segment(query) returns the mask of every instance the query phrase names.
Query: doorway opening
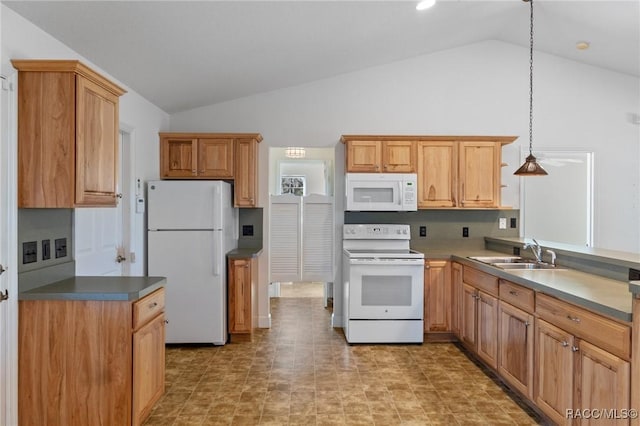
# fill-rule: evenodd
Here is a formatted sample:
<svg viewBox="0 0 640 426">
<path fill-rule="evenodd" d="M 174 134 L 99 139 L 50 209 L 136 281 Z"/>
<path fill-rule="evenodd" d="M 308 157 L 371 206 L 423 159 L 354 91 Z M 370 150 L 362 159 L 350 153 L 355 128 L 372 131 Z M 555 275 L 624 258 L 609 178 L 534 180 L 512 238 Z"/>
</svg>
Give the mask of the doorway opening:
<svg viewBox="0 0 640 426">
<path fill-rule="evenodd" d="M 304 148 L 304 157 L 291 158 L 286 148 L 271 148 L 269 159 L 270 228 L 269 237 L 269 298 L 321 298 L 325 307 L 331 309 L 333 305 L 334 211 L 334 148 Z"/>
</svg>

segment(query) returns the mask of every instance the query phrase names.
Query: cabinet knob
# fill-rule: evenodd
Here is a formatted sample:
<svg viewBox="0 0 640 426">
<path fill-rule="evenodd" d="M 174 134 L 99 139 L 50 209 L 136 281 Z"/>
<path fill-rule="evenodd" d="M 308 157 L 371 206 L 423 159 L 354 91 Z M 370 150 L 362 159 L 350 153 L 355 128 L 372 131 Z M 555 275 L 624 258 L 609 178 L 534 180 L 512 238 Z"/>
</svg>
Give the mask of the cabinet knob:
<svg viewBox="0 0 640 426">
<path fill-rule="evenodd" d="M 571 350 L 574 352 L 578 352 L 579 350 L 579 348 L 575 346 L 572 346 Z"/>
<path fill-rule="evenodd" d="M 579 323 L 581 322 L 580 318 L 571 316 L 572 315 L 567 315 L 567 318 L 574 322 Z"/>
<path fill-rule="evenodd" d="M 425 269 L 430 269 L 430 265 L 426 264 L 425 265 Z"/>
<path fill-rule="evenodd" d="M 192 169 L 192 174 L 196 174 L 197 170 L 196 169 Z"/>
<path fill-rule="evenodd" d="M 158 307 L 158 303 L 156 302 L 151 303 L 149 304 L 149 308 L 151 308 L 151 309 L 156 307 L 157 305 Z"/>
<path fill-rule="evenodd" d="M 509 293 L 514 296 L 517 296 L 518 294 L 518 292 L 513 290 L 510 290 Z"/>
<path fill-rule="evenodd" d="M 564 341 L 560 344 L 564 347 L 568 347 L 569 345 L 569 343 L 565 341 Z"/>
</svg>

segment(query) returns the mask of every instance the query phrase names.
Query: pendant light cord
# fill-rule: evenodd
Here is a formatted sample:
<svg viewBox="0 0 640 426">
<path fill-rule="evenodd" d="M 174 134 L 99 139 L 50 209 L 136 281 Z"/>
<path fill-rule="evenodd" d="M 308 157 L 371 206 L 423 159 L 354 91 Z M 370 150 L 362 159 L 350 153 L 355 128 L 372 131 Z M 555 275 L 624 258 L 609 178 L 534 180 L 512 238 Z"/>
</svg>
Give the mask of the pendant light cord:
<svg viewBox="0 0 640 426">
<path fill-rule="evenodd" d="M 533 10 L 533 0 L 524 0 L 530 2 L 530 61 L 529 96 L 529 110 L 530 108 L 529 117 L 529 152 L 532 156 L 532 139 L 533 117 L 533 56 L 534 34 L 533 17 L 534 19 Z"/>
</svg>

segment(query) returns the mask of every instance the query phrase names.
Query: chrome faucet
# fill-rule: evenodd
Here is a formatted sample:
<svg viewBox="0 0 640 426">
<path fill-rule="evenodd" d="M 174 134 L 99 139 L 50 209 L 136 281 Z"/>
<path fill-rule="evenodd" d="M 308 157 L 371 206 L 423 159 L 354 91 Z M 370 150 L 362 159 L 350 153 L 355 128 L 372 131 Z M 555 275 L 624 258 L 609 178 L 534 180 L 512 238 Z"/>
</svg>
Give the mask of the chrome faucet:
<svg viewBox="0 0 640 426">
<path fill-rule="evenodd" d="M 553 266 L 557 266 L 555 265 L 556 259 L 556 253 L 552 250 L 548 249 L 547 248 L 546 253 L 549 253 L 551 256 L 551 265 Z"/>
<path fill-rule="evenodd" d="M 525 243 L 523 246 L 523 249 L 531 248 L 536 260 L 536 262 L 541 263 L 542 261 L 541 252 L 542 254 L 542 249 L 540 245 L 536 240 L 532 238 L 533 244 L 529 243 Z"/>
</svg>

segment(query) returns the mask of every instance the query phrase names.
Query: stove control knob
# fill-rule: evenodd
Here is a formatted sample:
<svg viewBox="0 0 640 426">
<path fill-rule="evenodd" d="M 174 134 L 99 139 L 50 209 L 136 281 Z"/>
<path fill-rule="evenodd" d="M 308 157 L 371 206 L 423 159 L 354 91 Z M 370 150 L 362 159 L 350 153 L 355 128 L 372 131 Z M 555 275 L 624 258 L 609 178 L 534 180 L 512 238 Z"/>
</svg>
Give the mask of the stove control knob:
<svg viewBox="0 0 640 426">
<path fill-rule="evenodd" d="M 397 231 L 397 234 L 400 234 L 401 232 L 401 231 L 399 228 Z"/>
<path fill-rule="evenodd" d="M 406 235 L 407 234 L 407 230 L 406 229 L 401 232 Z"/>
</svg>

